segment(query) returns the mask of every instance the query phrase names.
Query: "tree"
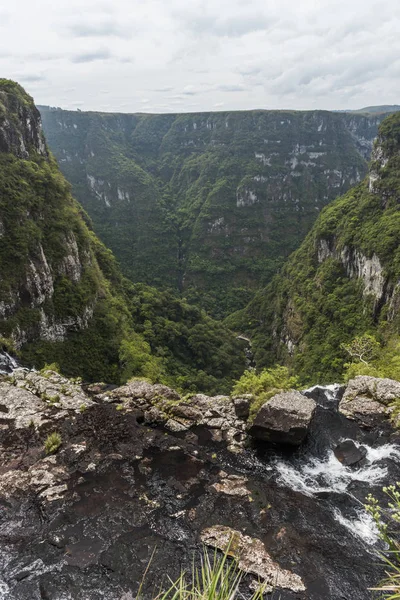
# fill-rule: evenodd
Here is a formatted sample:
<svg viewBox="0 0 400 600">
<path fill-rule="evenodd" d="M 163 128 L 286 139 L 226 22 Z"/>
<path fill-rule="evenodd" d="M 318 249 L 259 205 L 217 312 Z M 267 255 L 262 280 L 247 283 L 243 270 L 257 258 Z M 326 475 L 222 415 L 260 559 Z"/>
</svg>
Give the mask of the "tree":
<svg viewBox="0 0 400 600">
<path fill-rule="evenodd" d="M 341 344 L 341 347 L 350 355 L 353 360 L 356 359 L 368 366 L 370 361 L 377 357 L 380 349 L 380 345 L 375 338 L 375 337 L 369 334 L 364 334 L 356 337 L 348 344 Z"/>
</svg>

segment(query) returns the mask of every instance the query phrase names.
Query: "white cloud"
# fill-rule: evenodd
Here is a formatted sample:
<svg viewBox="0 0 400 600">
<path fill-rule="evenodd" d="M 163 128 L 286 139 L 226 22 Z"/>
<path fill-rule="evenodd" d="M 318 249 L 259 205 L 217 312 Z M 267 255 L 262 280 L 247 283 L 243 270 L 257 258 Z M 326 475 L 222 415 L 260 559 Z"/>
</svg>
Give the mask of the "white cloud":
<svg viewBox="0 0 400 600">
<path fill-rule="evenodd" d="M 34 4 L 25 0 L 16 0 L 7 6 L 7 12 L 0 10 L 0 76 L 19 80 L 40 104 L 60 105 L 66 108 L 105 109 L 103 94 L 107 94 L 107 110 L 130 112 L 148 110 L 154 112 L 210 110 L 223 106 L 227 110 L 253 108 L 357 108 L 365 105 L 400 103 L 400 6 L 397 0 L 302 0 L 247 0 L 168 0 L 65 0 L 37 0 Z"/>
</svg>

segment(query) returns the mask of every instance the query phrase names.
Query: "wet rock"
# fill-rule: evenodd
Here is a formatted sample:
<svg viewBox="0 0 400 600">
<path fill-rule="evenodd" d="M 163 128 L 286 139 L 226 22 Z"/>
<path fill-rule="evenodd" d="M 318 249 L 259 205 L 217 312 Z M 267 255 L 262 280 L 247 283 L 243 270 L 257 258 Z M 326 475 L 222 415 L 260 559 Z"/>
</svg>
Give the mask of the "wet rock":
<svg viewBox="0 0 400 600">
<path fill-rule="evenodd" d="M 400 398 L 400 382 L 386 378 L 384 379 L 367 376 L 359 376 L 349 381 L 343 397 L 339 405 L 340 412 L 348 418 L 354 420 L 360 425 L 367 428 L 374 427 L 383 421 L 386 417 L 390 417 L 393 411 L 391 404 L 396 400 Z"/>
<path fill-rule="evenodd" d="M 250 408 L 250 404 L 252 397 L 251 395 L 245 395 L 247 396 L 235 397 L 232 399 L 235 409 L 236 415 L 240 418 L 247 419 L 249 416 Z"/>
<path fill-rule="evenodd" d="M 231 496 L 246 497 L 251 495 L 251 493 L 246 486 L 247 482 L 248 482 L 247 478 L 232 474 L 229 475 L 221 470 L 220 474 L 220 480 L 211 486 L 216 492 L 224 494 Z"/>
<path fill-rule="evenodd" d="M 300 592 L 306 589 L 300 576 L 290 571 L 281 568 L 278 563 L 274 561 L 266 550 L 264 545 L 261 540 L 245 535 L 238 531 L 222 525 L 216 525 L 212 527 L 204 529 L 200 534 L 200 538 L 204 544 L 217 548 L 224 552 L 228 551 L 232 555 L 237 559 L 239 568 L 245 572 L 256 575 L 271 586 L 290 590 L 294 592 Z"/>
<path fill-rule="evenodd" d="M 256 439 L 277 444 L 300 445 L 304 440 L 308 432 L 316 407 L 315 401 L 303 395 L 299 392 L 292 390 L 293 391 L 283 392 L 274 396 L 262 406 L 249 430 L 250 435 Z"/>
<path fill-rule="evenodd" d="M 348 466 L 354 465 L 360 462 L 366 456 L 367 452 L 366 448 L 357 446 L 352 440 L 346 440 L 335 446 L 334 453 L 336 457 L 343 465 Z"/>
</svg>

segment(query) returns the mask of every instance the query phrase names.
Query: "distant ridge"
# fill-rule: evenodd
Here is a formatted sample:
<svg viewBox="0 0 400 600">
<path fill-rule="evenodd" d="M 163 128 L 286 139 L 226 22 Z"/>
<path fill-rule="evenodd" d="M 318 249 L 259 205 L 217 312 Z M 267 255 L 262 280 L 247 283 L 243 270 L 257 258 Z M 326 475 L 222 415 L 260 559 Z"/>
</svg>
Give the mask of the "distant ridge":
<svg viewBox="0 0 400 600">
<path fill-rule="evenodd" d="M 375 114 L 392 113 L 400 111 L 400 105 L 382 105 L 378 106 L 371 106 L 349 111 L 345 111 L 347 112 L 366 113 Z"/>
</svg>

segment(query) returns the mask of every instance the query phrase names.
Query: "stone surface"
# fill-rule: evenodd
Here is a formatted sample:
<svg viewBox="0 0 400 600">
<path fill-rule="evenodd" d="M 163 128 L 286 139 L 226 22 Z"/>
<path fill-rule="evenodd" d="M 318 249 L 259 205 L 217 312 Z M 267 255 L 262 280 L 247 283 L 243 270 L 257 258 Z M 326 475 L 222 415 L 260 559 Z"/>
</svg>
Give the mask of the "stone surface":
<svg viewBox="0 0 400 600">
<path fill-rule="evenodd" d="M 151 400 L 129 398 L 121 389 L 104 391 L 104 385 L 93 386 L 89 400 L 79 383 L 66 380 L 53 371 L 42 374 L 20 371 L 14 379 L 4 378 L 0 386 L 1 421 L 0 426 L 0 591 L 7 600 L 37 600 L 41 598 L 85 600 L 136 598 L 139 583 L 147 570 L 142 597 L 148 600 L 155 598 L 154 582 L 165 590 L 169 580 L 178 578 L 182 569 L 190 572 L 194 561 L 199 567 L 203 549 L 201 537 L 216 548 L 234 533 L 241 568 L 266 582 L 280 600 L 335 600 L 342 597 L 364 600 L 367 591 L 382 575 L 366 545 L 338 522 L 326 501 L 300 493 L 273 480 L 268 457 L 261 459 L 251 450 L 244 448 L 237 454 L 227 452 L 237 436 L 245 438 L 245 422 L 238 419 L 232 402 L 227 397 L 211 398 L 201 395 L 182 401 L 163 399 L 144 381 L 142 389 Z M 63 442 L 55 454 L 46 457 L 44 446 L 48 433 L 58 431 Z M 187 431 L 173 431 L 165 426 L 169 419 L 180 423 L 193 418 Z M 60 399 L 54 404 L 41 398 L 42 390 L 60 393 Z M 250 597 L 251 575 L 243 577 L 241 589 L 244 598 Z M 146 410 L 162 422 L 142 422 Z M 183 406 L 183 412 L 171 417 L 171 407 Z M 353 500 L 346 496 L 343 500 L 351 514 Z M 221 429 L 208 427 L 216 421 L 220 419 Z M 80 410 L 83 396 L 88 407 Z M 393 481 L 400 476 L 393 471 Z"/>
<path fill-rule="evenodd" d="M 299 392 L 292 390 L 293 391 L 283 392 L 275 395 L 261 407 L 252 425 L 249 430 L 250 435 L 256 439 L 278 444 L 300 445 L 304 440 L 308 432 L 309 428 L 316 406 L 315 401 L 303 395 Z"/>
<path fill-rule="evenodd" d="M 368 428 L 372 427 L 391 415 L 392 411 L 391 405 L 395 400 L 400 398 L 400 382 L 386 378 L 378 378 L 367 376 L 359 376 L 349 381 L 343 397 L 339 405 L 340 412 L 349 418 L 355 420 L 361 425 Z"/>
<path fill-rule="evenodd" d="M 343 465 L 348 466 L 354 465 L 360 462 L 366 456 L 367 452 L 365 448 L 357 446 L 352 440 L 346 440 L 335 446 L 334 453 L 336 457 Z"/>
<path fill-rule="evenodd" d="M 228 551 L 232 555 L 238 560 L 238 565 L 244 572 L 253 574 L 258 576 L 273 588 L 277 587 L 289 589 L 295 592 L 305 591 L 305 587 L 301 577 L 290 571 L 281 568 L 270 556 L 261 540 L 245 535 L 238 531 L 222 525 L 216 525 L 202 531 L 200 535 L 201 541 L 207 545 L 217 548 L 224 552 Z"/>
<path fill-rule="evenodd" d="M 226 442 L 229 451 L 234 452 L 242 451 L 246 438 L 246 421 L 249 410 L 249 398 L 232 399 L 227 396 L 219 396 L 211 397 L 204 394 L 197 394 L 187 399 L 181 399 L 179 394 L 170 388 L 159 384 L 153 384 L 143 381 L 135 381 L 113 390 L 98 394 L 93 397 L 103 402 L 121 404 L 126 411 L 137 410 L 143 410 L 145 423 L 164 425 L 170 431 L 182 433 L 196 427 L 204 428 L 210 430 L 218 430 L 217 433 L 209 432 L 214 441 Z"/>
</svg>

